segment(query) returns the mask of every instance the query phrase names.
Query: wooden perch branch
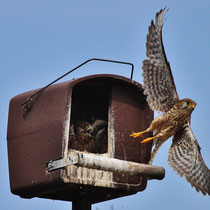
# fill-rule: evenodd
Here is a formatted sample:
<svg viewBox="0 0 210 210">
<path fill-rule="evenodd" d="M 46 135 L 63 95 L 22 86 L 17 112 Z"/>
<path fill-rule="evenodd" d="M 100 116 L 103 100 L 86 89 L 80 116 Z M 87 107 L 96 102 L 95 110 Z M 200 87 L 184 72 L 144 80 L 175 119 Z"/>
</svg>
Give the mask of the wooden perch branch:
<svg viewBox="0 0 210 210">
<path fill-rule="evenodd" d="M 89 168 L 94 169 L 109 171 L 117 173 L 121 173 L 130 175 L 134 175 L 146 177 L 152 179 L 156 179 L 161 180 L 163 179 L 165 175 L 165 171 L 163 167 L 154 166 L 146 164 L 144 164 L 128 161 L 116 159 L 100 155 L 81 152 L 70 152 L 68 156 L 71 158 L 75 158 L 75 156 L 79 157 L 75 159 L 78 159 L 75 165 Z"/>
</svg>

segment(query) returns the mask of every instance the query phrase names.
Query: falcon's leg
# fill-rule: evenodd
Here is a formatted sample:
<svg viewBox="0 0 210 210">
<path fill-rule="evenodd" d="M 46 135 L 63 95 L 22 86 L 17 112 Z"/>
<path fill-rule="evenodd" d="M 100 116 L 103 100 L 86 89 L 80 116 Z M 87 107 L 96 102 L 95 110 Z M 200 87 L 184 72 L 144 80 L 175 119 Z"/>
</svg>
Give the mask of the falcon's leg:
<svg viewBox="0 0 210 210">
<path fill-rule="evenodd" d="M 142 138 L 142 136 L 144 133 L 151 132 L 156 130 L 157 132 L 162 128 L 159 126 L 163 124 L 165 119 L 164 118 L 162 115 L 160 115 L 156 117 L 151 123 L 149 127 L 150 128 L 148 128 L 145 130 L 141 132 L 134 133 L 134 132 L 129 136 L 131 136 L 135 138 L 139 137 Z M 151 137 L 146 139 L 141 143 L 145 143 L 150 141 L 154 139 L 155 138 L 160 137 L 158 136 L 153 136 L 155 137 Z"/>
<path fill-rule="evenodd" d="M 149 137 L 143 140 L 141 143 L 146 143 L 154 139 L 160 137 L 158 136 L 152 136 L 154 137 Z"/>
<path fill-rule="evenodd" d="M 135 133 L 133 132 L 130 136 L 135 138 L 139 137 L 142 138 L 142 135 L 145 133 L 149 132 L 148 129 L 147 130 L 140 132 Z"/>
</svg>

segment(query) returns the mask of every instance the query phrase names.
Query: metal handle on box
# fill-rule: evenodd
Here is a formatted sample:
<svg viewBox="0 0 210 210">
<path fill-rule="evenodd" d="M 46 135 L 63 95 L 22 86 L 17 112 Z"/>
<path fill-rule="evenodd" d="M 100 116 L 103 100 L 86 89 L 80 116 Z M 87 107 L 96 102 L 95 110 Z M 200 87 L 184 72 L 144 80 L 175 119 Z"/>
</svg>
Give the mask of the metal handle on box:
<svg viewBox="0 0 210 210">
<path fill-rule="evenodd" d="M 131 70 L 131 74 L 130 78 L 131 80 L 133 76 L 134 66 L 132 63 L 120 61 L 111 60 L 105 59 L 96 58 L 92 58 L 90 59 L 89 59 L 82 63 L 66 73 L 50 83 L 32 95 L 25 100 L 21 105 L 24 111 L 29 111 L 28 102 L 36 95 L 40 93 L 47 88 L 59 80 L 63 78 L 77 69 L 82 66 L 91 61 L 98 61 L 109 62 L 121 64 L 131 65 L 132 69 Z"/>
</svg>

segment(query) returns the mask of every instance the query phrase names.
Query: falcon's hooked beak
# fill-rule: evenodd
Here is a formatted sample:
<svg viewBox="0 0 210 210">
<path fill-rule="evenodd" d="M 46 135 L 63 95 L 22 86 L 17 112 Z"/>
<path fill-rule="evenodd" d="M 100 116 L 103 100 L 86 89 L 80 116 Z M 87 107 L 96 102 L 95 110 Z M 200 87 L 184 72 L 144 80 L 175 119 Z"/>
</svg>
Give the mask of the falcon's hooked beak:
<svg viewBox="0 0 210 210">
<path fill-rule="evenodd" d="M 91 137 L 92 135 L 92 131 L 93 129 L 91 125 L 88 127 L 87 127 L 86 131 L 88 135 L 88 137 Z"/>
<path fill-rule="evenodd" d="M 191 104 L 190 106 L 194 109 L 195 108 L 195 104 Z"/>
<path fill-rule="evenodd" d="M 190 102 L 189 105 L 191 107 L 194 109 L 196 105 L 196 103 L 194 103 Z"/>
</svg>

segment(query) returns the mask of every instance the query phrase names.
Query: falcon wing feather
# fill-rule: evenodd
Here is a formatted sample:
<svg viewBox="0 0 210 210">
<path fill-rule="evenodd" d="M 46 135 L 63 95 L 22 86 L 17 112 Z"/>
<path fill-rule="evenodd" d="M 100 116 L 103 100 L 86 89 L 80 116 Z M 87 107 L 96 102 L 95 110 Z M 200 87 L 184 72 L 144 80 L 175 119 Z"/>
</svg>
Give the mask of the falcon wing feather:
<svg viewBox="0 0 210 210">
<path fill-rule="evenodd" d="M 200 147 L 194 135 L 190 126 L 186 125 L 183 129 L 174 136 L 172 145 L 171 146 L 169 152 L 168 160 L 170 165 L 181 177 L 185 176 L 187 180 L 192 186 L 193 187 L 195 187 L 197 191 L 201 191 L 204 195 L 209 194 L 210 196 L 210 171 L 206 165 L 201 155 L 200 151 Z"/>
<path fill-rule="evenodd" d="M 160 10 L 156 15 L 156 20 L 154 25 L 153 19 L 148 30 L 149 32 L 147 36 L 146 49 L 146 56 L 149 58 L 145 60 L 144 59 L 142 68 L 143 70 L 143 86 L 145 90 L 143 94 L 147 95 L 147 100 L 150 107 L 153 110 L 164 112 L 166 112 L 179 100 L 175 85 L 169 62 L 167 60 L 162 40 L 162 31 L 164 16 L 167 11 L 165 7 L 164 9 Z"/>
</svg>

